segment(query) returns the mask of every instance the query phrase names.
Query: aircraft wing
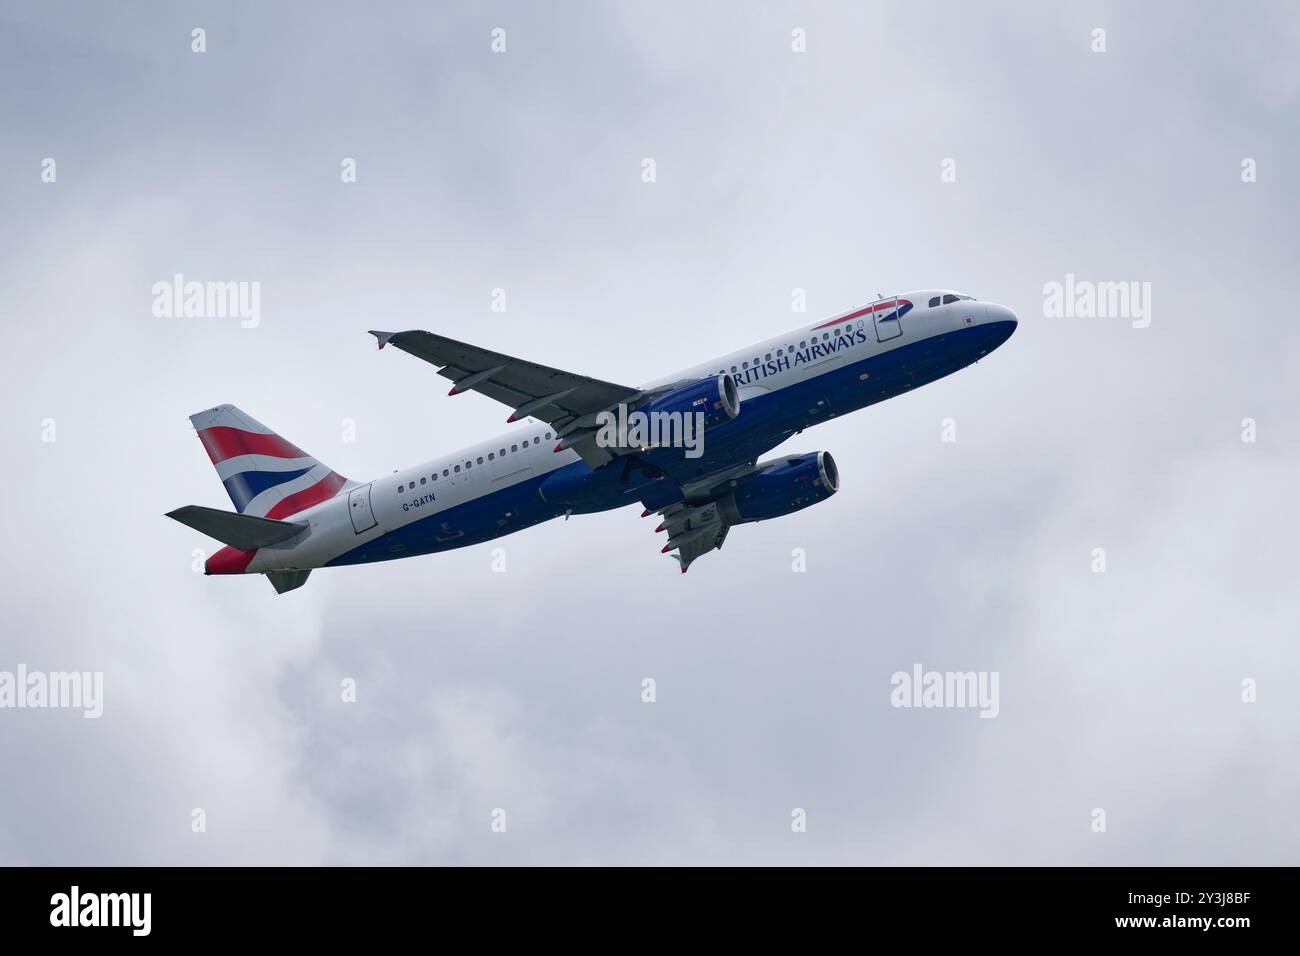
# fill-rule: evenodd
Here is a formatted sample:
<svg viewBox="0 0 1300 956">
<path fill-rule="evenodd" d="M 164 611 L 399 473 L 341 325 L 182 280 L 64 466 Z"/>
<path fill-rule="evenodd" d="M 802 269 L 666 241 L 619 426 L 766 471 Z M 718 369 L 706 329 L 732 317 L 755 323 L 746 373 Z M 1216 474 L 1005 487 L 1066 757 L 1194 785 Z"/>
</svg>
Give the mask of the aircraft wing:
<svg viewBox="0 0 1300 956">
<path fill-rule="evenodd" d="M 710 501 L 698 506 L 682 502 L 668 507 L 661 512 L 665 519 L 658 529 L 668 533 L 668 541 L 662 550 L 666 553 L 674 551 L 682 573 L 686 572 L 693 561 L 711 551 L 722 547 L 729 529 L 719 514 L 716 502 Z"/>
<path fill-rule="evenodd" d="M 731 526 L 720 516 L 717 500 L 757 472 L 757 462 L 752 459 L 681 485 L 683 500 L 657 510 L 664 520 L 656 530 L 668 532 L 668 541 L 662 550 L 663 554 L 673 551 L 683 574 L 693 561 L 713 550 L 720 550 Z M 649 516 L 652 508 L 648 507 L 642 516 Z"/>
<path fill-rule="evenodd" d="M 692 562 L 713 550 L 721 549 L 731 526 L 719 512 L 718 500 L 759 472 L 759 463 L 752 459 L 681 485 L 684 500 L 657 510 L 664 520 L 655 531 L 668 532 L 668 541 L 662 550 L 664 554 L 673 551 L 683 574 Z M 648 505 L 642 517 L 648 517 L 652 509 Z M 763 464 L 772 464 L 782 459 L 773 459 Z"/>
<path fill-rule="evenodd" d="M 451 395 L 473 390 L 507 405 L 513 410 L 507 422 L 533 417 L 552 425 L 560 438 L 579 429 L 596 427 L 596 413 L 611 409 L 621 402 L 632 403 L 646 395 L 640 390 L 541 365 L 421 330 L 394 332 L 372 331 L 381 349 L 388 343 L 438 367 L 438 374 L 454 382 Z M 590 440 L 574 442 L 573 447 L 592 468 L 607 462 L 613 457 Z"/>
</svg>

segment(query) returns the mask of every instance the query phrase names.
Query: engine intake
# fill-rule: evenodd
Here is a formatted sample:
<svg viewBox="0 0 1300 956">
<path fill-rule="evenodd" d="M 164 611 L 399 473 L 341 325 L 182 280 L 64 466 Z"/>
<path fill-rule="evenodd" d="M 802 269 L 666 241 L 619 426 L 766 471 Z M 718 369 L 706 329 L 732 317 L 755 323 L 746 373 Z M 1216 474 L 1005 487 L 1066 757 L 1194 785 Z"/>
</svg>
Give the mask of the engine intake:
<svg viewBox="0 0 1300 956">
<path fill-rule="evenodd" d="M 650 414 L 682 414 L 703 413 L 705 427 L 711 427 L 735 419 L 741 410 L 737 388 L 731 374 L 723 373 L 678 388 L 650 402 L 638 410 Z"/>
<path fill-rule="evenodd" d="M 839 489 L 838 468 L 829 452 L 816 452 L 760 464 L 760 472 L 718 502 L 719 514 L 730 525 L 771 519 L 796 512 L 828 498 Z"/>
</svg>

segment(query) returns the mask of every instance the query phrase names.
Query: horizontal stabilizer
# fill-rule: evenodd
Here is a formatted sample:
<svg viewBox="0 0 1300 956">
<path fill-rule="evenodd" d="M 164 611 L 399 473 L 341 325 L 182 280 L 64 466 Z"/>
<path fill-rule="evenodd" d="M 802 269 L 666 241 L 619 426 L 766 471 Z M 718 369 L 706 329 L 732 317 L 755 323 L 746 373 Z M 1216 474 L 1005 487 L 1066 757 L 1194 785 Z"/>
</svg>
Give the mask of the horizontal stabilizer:
<svg viewBox="0 0 1300 956">
<path fill-rule="evenodd" d="M 289 522 L 224 511 L 207 507 L 190 505 L 179 508 L 165 515 L 223 543 L 242 551 L 251 551 L 290 539 L 308 527 L 307 523 Z"/>
<path fill-rule="evenodd" d="M 265 572 L 267 577 L 273 585 L 277 593 L 281 594 L 300 587 L 305 583 L 310 573 L 310 569 L 304 570 L 282 571 Z"/>
</svg>

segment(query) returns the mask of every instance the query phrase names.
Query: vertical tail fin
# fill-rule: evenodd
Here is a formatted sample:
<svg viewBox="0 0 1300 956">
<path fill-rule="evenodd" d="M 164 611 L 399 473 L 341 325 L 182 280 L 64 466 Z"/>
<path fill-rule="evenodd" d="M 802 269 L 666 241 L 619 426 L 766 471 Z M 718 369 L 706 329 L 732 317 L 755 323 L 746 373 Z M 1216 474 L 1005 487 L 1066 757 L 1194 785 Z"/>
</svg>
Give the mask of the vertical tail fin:
<svg viewBox="0 0 1300 956">
<path fill-rule="evenodd" d="M 348 484 L 348 480 L 232 405 L 224 404 L 189 417 L 232 502 L 239 513 L 281 520 L 332 497 Z"/>
</svg>

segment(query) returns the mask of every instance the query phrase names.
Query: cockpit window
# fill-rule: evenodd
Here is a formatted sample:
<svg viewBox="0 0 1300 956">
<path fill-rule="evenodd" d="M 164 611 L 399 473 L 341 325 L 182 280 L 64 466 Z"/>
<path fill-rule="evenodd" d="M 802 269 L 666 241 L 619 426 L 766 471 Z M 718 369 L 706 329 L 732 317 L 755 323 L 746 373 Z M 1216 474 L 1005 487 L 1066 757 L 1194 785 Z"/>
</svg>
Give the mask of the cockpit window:
<svg viewBox="0 0 1300 956">
<path fill-rule="evenodd" d="M 945 294 L 942 300 L 943 304 L 950 304 L 959 301 L 959 296 L 952 294 Z"/>
<path fill-rule="evenodd" d="M 939 296 L 935 296 L 930 299 L 927 306 L 931 308 L 939 306 L 941 300 Z"/>
</svg>

